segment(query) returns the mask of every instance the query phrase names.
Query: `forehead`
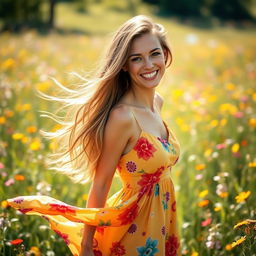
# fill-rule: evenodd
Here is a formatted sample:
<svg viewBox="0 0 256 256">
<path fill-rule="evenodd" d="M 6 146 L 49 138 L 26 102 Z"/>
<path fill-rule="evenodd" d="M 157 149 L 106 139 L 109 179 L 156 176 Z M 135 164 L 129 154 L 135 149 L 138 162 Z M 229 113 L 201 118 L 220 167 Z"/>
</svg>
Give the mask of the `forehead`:
<svg viewBox="0 0 256 256">
<path fill-rule="evenodd" d="M 161 45 L 157 36 L 153 34 L 149 33 L 145 34 L 144 34 L 134 39 L 131 45 L 130 53 L 132 54 L 137 53 L 145 53 L 149 52 L 153 49 L 157 48 L 161 48 Z"/>
</svg>

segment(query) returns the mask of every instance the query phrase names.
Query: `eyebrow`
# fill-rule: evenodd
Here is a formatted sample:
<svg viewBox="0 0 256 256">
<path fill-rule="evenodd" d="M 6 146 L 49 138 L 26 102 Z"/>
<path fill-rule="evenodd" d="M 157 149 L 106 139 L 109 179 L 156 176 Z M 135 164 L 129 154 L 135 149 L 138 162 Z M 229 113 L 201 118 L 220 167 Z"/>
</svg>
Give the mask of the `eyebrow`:
<svg viewBox="0 0 256 256">
<path fill-rule="evenodd" d="M 129 58 L 135 56 L 139 56 L 142 54 L 136 53 L 135 54 L 131 54 L 129 57 Z M 160 48 L 156 48 L 152 49 L 149 53 L 151 53 L 157 50 L 160 50 Z"/>
</svg>

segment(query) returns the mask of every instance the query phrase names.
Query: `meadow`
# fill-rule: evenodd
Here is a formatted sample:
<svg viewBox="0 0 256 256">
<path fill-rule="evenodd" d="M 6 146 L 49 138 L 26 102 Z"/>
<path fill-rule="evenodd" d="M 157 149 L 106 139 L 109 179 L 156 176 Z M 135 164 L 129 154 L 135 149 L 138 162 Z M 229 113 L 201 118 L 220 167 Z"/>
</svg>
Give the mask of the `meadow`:
<svg viewBox="0 0 256 256">
<path fill-rule="evenodd" d="M 165 100 L 162 116 L 179 140 L 181 147 L 181 155 L 171 174 L 175 185 L 182 247 L 182 255 L 197 256 L 256 256 L 256 213 L 255 209 L 256 161 L 256 92 L 255 88 L 256 70 L 256 37 L 255 28 L 245 24 L 237 28 L 232 22 L 224 24 L 216 22 L 212 28 L 193 26 L 189 20 L 182 23 L 177 19 L 155 17 L 150 15 L 157 21 L 166 26 L 174 60 L 157 90 Z M 50 230 L 46 221 L 38 216 L 27 216 L 9 208 L 5 199 L 21 195 L 41 194 L 48 195 L 72 205 L 84 207 L 86 203 L 89 185 L 74 184 L 66 177 L 48 170 L 45 163 L 45 156 L 55 148 L 54 142 L 47 141 L 39 134 L 39 130 L 55 130 L 59 128 L 50 120 L 40 116 L 40 111 L 54 112 L 58 106 L 39 98 L 36 94 L 36 89 L 51 95 L 55 90 L 55 84 L 49 77 L 53 77 L 67 86 L 77 82 L 67 73 L 76 72 L 81 75 L 96 67 L 112 32 L 131 15 L 106 6 L 103 10 L 96 5 L 86 13 L 77 13 L 65 3 L 58 6 L 57 26 L 62 29 L 45 34 L 30 30 L 17 34 L 6 32 L 0 35 L 0 173 L 0 255 L 71 255 L 63 240 Z M 110 196 L 122 186 L 116 177 L 111 187 Z M 139 13 L 150 14 L 150 8 L 140 7 Z"/>
</svg>

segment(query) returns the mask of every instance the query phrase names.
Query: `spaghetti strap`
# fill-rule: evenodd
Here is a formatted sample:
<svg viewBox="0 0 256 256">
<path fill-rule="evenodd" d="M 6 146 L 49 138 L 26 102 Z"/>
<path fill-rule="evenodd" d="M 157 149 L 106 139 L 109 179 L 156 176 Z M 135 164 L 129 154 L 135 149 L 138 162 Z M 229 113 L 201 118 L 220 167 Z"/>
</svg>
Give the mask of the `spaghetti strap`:
<svg viewBox="0 0 256 256">
<path fill-rule="evenodd" d="M 131 112 L 133 116 L 141 130 L 142 131 L 143 130 L 136 117 L 132 109 L 131 108 Z"/>
</svg>

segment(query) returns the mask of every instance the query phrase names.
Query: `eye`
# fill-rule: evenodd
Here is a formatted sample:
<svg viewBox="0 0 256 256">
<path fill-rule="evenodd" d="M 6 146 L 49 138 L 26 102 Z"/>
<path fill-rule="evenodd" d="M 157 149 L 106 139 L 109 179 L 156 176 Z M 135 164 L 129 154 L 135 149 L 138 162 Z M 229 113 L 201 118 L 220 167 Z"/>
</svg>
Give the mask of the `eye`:
<svg viewBox="0 0 256 256">
<path fill-rule="evenodd" d="M 157 52 L 153 52 L 152 55 L 153 56 L 157 56 L 161 55 L 161 53 L 156 51 Z"/>
<path fill-rule="evenodd" d="M 130 60 L 133 62 L 137 62 L 141 60 L 141 57 L 135 57 Z"/>
</svg>

